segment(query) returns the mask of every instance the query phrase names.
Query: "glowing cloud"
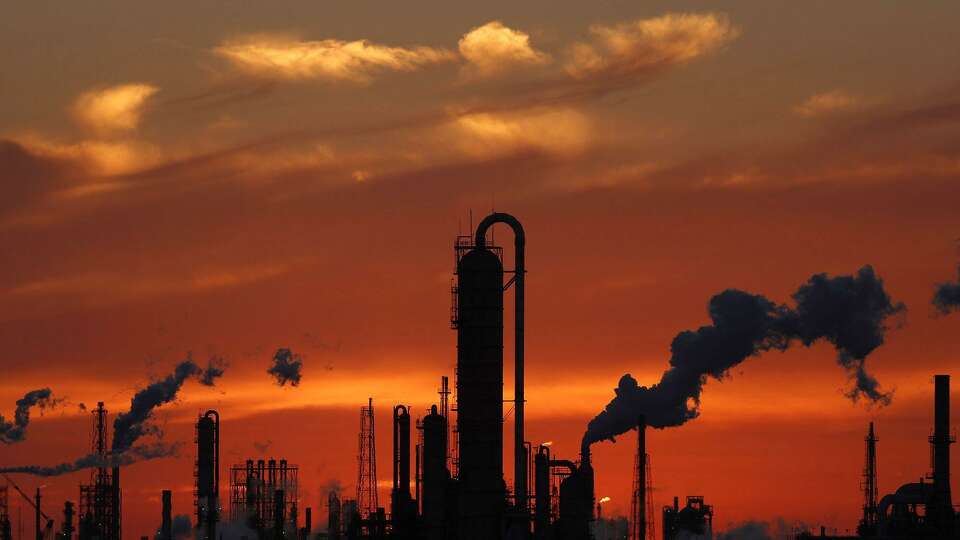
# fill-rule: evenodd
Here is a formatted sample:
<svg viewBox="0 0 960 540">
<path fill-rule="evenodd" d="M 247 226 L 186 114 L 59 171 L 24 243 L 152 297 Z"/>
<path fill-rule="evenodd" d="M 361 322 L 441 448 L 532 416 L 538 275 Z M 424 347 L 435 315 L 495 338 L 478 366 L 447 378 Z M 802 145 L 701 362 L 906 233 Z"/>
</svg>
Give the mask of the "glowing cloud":
<svg viewBox="0 0 960 540">
<path fill-rule="evenodd" d="M 653 18 L 642 19 L 610 26 L 596 24 L 590 28 L 592 39 L 588 42 L 581 42 L 574 45 L 571 59 L 567 65 L 567 71 L 576 78 L 586 78 L 599 75 L 616 76 L 630 76 L 642 74 L 648 70 L 684 63 L 711 52 L 737 37 L 739 32 L 729 22 L 725 16 L 714 14 L 678 14 L 672 13 Z"/>
<path fill-rule="evenodd" d="M 121 85 L 89 91 L 80 95 L 73 104 L 72 111 L 74 117 L 79 124 L 99 134 L 105 134 L 136 129 L 140 122 L 147 100 L 158 91 L 157 87 L 142 83 Z"/>
<path fill-rule="evenodd" d="M 543 64 L 549 62 L 550 58 L 547 54 L 534 50 L 530 44 L 529 35 L 521 31 L 510 29 L 498 21 L 493 21 L 473 29 L 460 39 L 458 45 L 460 53 L 469 63 L 468 73 L 483 77 L 493 76 L 517 67 Z"/>
<path fill-rule="evenodd" d="M 859 107 L 859 102 L 856 98 L 841 90 L 830 91 L 812 95 L 794 108 L 794 112 L 800 116 L 809 117 L 814 117 L 850 111 Z"/>
<path fill-rule="evenodd" d="M 587 146 L 590 127 L 586 116 L 575 110 L 567 108 L 510 113 L 472 113 L 459 116 L 454 120 L 452 127 L 463 150 L 470 154 L 487 157 L 506 154 L 522 150 L 534 149 L 554 154 L 568 155 L 581 151 Z"/>
<path fill-rule="evenodd" d="M 282 36 L 256 35 L 226 42 L 215 48 L 214 52 L 232 63 L 241 70 L 257 76 L 295 80 L 320 79 L 359 82 L 369 82 L 376 73 L 384 71 L 414 72 L 425 66 L 455 60 L 455 55 L 450 51 L 428 47 L 403 48 L 380 45 L 364 40 L 346 42 L 337 40 L 304 41 Z"/>
</svg>

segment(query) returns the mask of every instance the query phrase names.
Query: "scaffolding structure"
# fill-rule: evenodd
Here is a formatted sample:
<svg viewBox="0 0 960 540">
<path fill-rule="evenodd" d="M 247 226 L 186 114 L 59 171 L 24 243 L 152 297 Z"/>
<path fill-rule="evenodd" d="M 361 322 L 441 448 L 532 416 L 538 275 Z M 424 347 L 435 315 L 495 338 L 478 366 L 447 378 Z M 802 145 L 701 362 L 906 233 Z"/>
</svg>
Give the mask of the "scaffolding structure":
<svg viewBox="0 0 960 540">
<path fill-rule="evenodd" d="M 377 481 L 375 435 L 374 413 L 372 398 L 368 398 L 368 406 L 361 408 L 360 412 L 361 422 L 359 440 L 359 475 L 357 485 L 357 498 L 358 510 L 362 519 L 368 519 L 376 514 L 379 507 Z"/>
<path fill-rule="evenodd" d="M 247 523 L 249 527 L 257 531 L 261 538 L 268 537 L 280 538 L 296 530 L 296 521 L 298 498 L 298 466 L 289 465 L 285 459 L 256 460 L 248 459 L 245 464 L 232 466 L 230 470 L 230 517 L 232 521 Z"/>
<path fill-rule="evenodd" d="M 119 467 L 114 467 L 112 471 L 103 465 L 92 470 L 89 484 L 80 485 L 79 508 L 80 524 L 79 531 L 81 540 L 96 538 L 100 540 L 120 540 L 121 532 L 121 520 L 119 474 Z M 93 451 L 100 459 L 101 463 L 107 463 L 108 454 L 106 421 L 107 413 L 103 402 L 99 402 L 97 408 L 92 412 L 94 417 L 93 436 Z"/>
</svg>

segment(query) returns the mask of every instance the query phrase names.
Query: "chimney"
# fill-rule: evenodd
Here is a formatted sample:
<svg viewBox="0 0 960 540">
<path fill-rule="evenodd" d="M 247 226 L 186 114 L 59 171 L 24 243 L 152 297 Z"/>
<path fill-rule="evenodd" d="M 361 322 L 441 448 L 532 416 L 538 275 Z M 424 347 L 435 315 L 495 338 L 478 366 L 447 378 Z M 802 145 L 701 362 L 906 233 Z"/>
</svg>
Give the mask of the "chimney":
<svg viewBox="0 0 960 540">
<path fill-rule="evenodd" d="M 934 433 L 930 438 L 932 454 L 932 472 L 934 497 L 927 506 L 927 519 L 935 524 L 941 532 L 951 531 L 953 527 L 954 515 L 950 483 L 950 445 L 955 441 L 950 432 L 950 375 L 935 375 Z"/>
<path fill-rule="evenodd" d="M 115 465 L 112 469 L 112 517 L 111 530 L 112 538 L 118 540 L 121 538 L 121 525 L 122 521 L 121 516 L 121 499 L 120 476 L 120 467 Z"/>
<path fill-rule="evenodd" d="M 37 487 L 35 497 L 35 528 L 36 540 L 43 540 L 43 532 L 41 528 L 41 497 L 40 488 Z"/>
<path fill-rule="evenodd" d="M 646 426 L 645 416 L 639 415 L 637 426 L 638 436 L 638 468 L 637 475 L 638 481 L 637 505 L 636 528 L 637 534 L 636 538 L 641 540 L 646 538 L 647 511 L 646 502 L 647 499 L 646 488 L 647 481 L 646 476 L 646 442 L 645 438 Z"/>
<path fill-rule="evenodd" d="M 171 490 L 162 490 L 162 513 L 161 540 L 172 540 L 172 494 Z"/>
</svg>

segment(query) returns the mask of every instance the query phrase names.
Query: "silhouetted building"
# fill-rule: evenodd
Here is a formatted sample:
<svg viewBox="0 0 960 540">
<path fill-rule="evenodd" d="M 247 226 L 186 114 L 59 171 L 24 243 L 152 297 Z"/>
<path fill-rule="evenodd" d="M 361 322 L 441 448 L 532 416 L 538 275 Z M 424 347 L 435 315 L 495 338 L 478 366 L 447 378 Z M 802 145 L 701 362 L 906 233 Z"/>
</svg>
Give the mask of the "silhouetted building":
<svg viewBox="0 0 960 540">
<path fill-rule="evenodd" d="M 287 464 L 286 459 L 265 461 L 261 459 L 257 461 L 247 460 L 245 464 L 231 467 L 230 494 L 230 521 L 245 523 L 262 538 L 276 538 L 295 534 L 297 527 L 295 520 L 298 497 L 298 468 Z"/>
<path fill-rule="evenodd" d="M 713 526 L 713 506 L 704 504 L 704 496 L 688 496 L 684 508 L 679 508 L 679 499 L 674 497 L 673 506 L 664 506 L 662 515 L 663 540 L 676 540 L 688 537 L 692 535 L 711 538 Z"/>
</svg>

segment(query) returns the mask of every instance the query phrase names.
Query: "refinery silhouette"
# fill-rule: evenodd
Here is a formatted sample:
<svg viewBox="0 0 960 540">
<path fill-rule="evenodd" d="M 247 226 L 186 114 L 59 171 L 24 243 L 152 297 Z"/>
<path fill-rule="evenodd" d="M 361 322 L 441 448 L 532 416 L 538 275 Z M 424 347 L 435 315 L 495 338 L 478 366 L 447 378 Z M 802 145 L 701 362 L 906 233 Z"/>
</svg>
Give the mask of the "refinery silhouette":
<svg viewBox="0 0 960 540">
<path fill-rule="evenodd" d="M 424 417 L 412 420 L 410 407 L 397 403 L 392 409 L 392 486 L 388 502 L 379 500 L 373 399 L 360 408 L 356 492 L 351 496 L 330 490 L 325 508 L 300 508 L 299 468 L 284 459 L 252 459 L 221 463 L 220 411 L 210 409 L 198 417 L 195 428 L 194 514 L 186 525 L 172 516 L 172 490 L 163 490 L 157 510 L 162 526 L 147 539 L 343 540 L 364 539 L 471 540 L 636 540 L 714 538 L 714 509 L 707 494 L 672 496 L 672 503 L 656 510 L 652 498 L 651 463 L 646 444 L 648 429 L 678 426 L 697 417 L 703 386 L 752 356 L 827 341 L 837 350 L 837 362 L 855 382 L 847 397 L 887 404 L 892 397 L 866 369 L 867 357 L 884 342 L 885 323 L 905 309 L 889 296 L 869 265 L 850 276 L 814 275 L 795 291 L 793 308 L 734 288 L 715 295 L 709 302 L 710 325 L 679 333 L 672 343 L 670 364 L 659 382 L 646 388 L 627 374 L 619 381 L 615 397 L 586 427 L 578 456 L 558 457 L 547 443 L 536 446 L 525 440 L 524 426 L 525 231 L 512 215 L 494 212 L 480 222 L 472 236 L 458 236 L 454 244 L 456 266 L 451 323 L 458 336 L 453 387 L 448 376 L 441 376 L 437 402 Z M 4 467 L 0 496 L 0 540 L 14 539 L 9 508 L 11 499 L 20 497 L 33 508 L 36 540 L 120 540 L 125 535 L 121 518 L 124 499 L 120 472 L 130 463 L 172 455 L 169 445 L 139 442 L 150 430 L 151 410 L 175 399 L 178 389 L 190 379 L 210 387 L 223 372 L 225 364 L 215 357 L 206 367 L 186 359 L 172 374 L 136 393 L 129 411 L 114 415 L 111 437 L 109 415 L 101 401 L 93 410 L 93 452 L 74 461 L 54 466 Z M 855 536 L 830 536 L 825 529 L 796 532 L 796 538 L 960 538 L 960 527 L 950 489 L 950 375 L 935 375 L 930 475 L 881 495 L 877 482 L 878 437 L 873 422 L 866 426 L 862 514 Z M 625 434 L 636 438 L 630 511 L 625 523 L 606 518 L 595 491 L 590 445 Z M 514 301 L 514 371 L 512 485 L 506 484 L 504 470 L 504 298 L 509 291 Z M 45 505 L 39 489 L 29 494 L 17 484 L 17 474 L 49 476 L 89 470 L 89 481 L 79 486 L 76 500 L 57 510 Z M 19 401 L 14 423 L 0 421 L 0 435 L 5 443 L 23 441 L 31 407 L 50 404 L 50 389 L 32 391 Z M 299 385 L 301 359 L 287 348 L 278 350 L 269 372 L 279 385 Z M 504 269 L 503 249 L 487 241 L 487 231 L 499 222 L 514 231 L 513 269 Z M 949 310 L 957 293 L 947 284 L 941 286 L 939 308 Z"/>
</svg>

